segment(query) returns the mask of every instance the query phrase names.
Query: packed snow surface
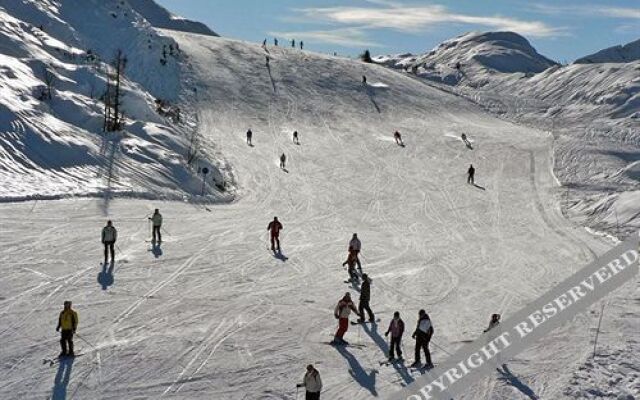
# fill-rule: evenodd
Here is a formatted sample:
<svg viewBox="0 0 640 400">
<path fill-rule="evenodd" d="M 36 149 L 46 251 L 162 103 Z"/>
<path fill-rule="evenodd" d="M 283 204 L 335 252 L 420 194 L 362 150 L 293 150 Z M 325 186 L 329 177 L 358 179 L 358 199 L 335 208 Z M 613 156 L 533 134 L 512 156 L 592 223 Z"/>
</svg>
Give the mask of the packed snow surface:
<svg viewBox="0 0 640 400">
<path fill-rule="evenodd" d="M 610 242 L 566 221 L 559 210 L 560 191 L 553 176 L 552 137 L 546 132 L 499 119 L 467 100 L 379 66 L 288 49 L 269 47 L 270 64 L 265 65 L 265 52 L 258 45 L 199 35 L 172 33 L 193 64 L 193 84 L 198 88 L 197 109 L 204 146 L 213 146 L 226 157 L 237 183 L 237 200 L 231 204 L 205 207 L 188 203 L 121 199 L 40 201 L 1 205 L 0 268 L 0 399 L 294 399 L 306 364 L 314 363 L 324 378 L 323 399 L 379 399 L 416 380 L 417 374 L 402 366 L 384 367 L 386 344 L 383 334 L 394 310 L 400 310 L 407 326 L 404 357 L 413 361 L 410 335 L 420 308 L 429 311 L 436 330 L 431 351 L 436 363 L 483 331 L 492 312 L 509 315 L 610 247 Z M 509 360 L 505 369 L 470 388 L 463 399 L 578 399 L 603 380 L 601 362 L 587 364 L 599 312 L 583 314 L 514 360 Z M 610 298 L 599 344 L 600 360 L 615 360 L 619 368 L 607 372 L 614 381 L 606 396 L 638 395 L 638 284 L 634 281 Z M 367 347 L 337 349 L 325 344 L 337 328 L 332 309 L 346 290 L 359 297 L 341 265 L 353 232 L 361 237 L 363 269 L 372 277 L 372 307 L 382 322 L 372 326 L 350 326 L 345 339 Z M 72 300 L 81 320 L 75 342 L 80 358 L 51 366 L 41 361 L 59 353 L 55 323 L 64 300 Z M 120 230 L 115 267 L 101 267 L 102 252 L 98 235 L 107 218 Z M 160 247 L 150 247 L 147 217 L 156 207 L 165 215 L 164 242 Z M 284 225 L 281 256 L 268 251 L 266 225 L 276 215 Z M 476 166 L 476 187 L 465 182 L 468 164 Z M 402 132 L 405 148 L 389 140 L 396 129 Z M 278 168 L 278 156 L 287 154 L 286 170 Z M 246 145 L 244 133 L 253 130 L 253 146 Z M 469 149 L 459 138 L 464 131 L 473 145 Z M 291 143 L 294 129 L 300 133 L 300 146 Z M 362 86 L 361 75 L 380 85 Z"/>
<path fill-rule="evenodd" d="M 638 41 L 605 50 L 563 66 L 549 63 L 541 70 L 522 68 L 524 53 L 544 66 L 545 59 L 530 48 L 519 56 L 512 54 L 518 35 L 510 34 L 511 41 L 487 41 L 483 39 L 503 33 L 471 33 L 445 42 L 423 56 L 405 55 L 374 57 L 375 62 L 403 71 L 439 88 L 467 98 L 493 114 L 520 123 L 550 131 L 554 137 L 554 172 L 566 190 L 562 211 L 575 222 L 614 235 L 627 235 L 640 227 L 640 214 L 633 199 L 640 198 L 640 183 L 637 172 L 640 149 L 640 62 L 638 58 Z M 507 68 L 494 68 L 476 59 L 476 54 L 484 54 L 490 59 L 496 57 L 506 63 Z M 509 58 L 500 56 L 509 52 Z"/>
</svg>

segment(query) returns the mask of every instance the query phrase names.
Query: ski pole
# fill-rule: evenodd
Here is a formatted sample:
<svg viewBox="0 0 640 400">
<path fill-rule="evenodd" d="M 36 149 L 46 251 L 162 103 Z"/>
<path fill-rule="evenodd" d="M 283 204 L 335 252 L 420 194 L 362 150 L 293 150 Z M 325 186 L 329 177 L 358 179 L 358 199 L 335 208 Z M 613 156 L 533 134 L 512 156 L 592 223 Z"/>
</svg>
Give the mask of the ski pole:
<svg viewBox="0 0 640 400">
<path fill-rule="evenodd" d="M 451 356 L 452 354 L 448 352 L 440 346 L 435 343 L 436 342 L 431 342 L 433 345 L 448 355 Z"/>
<path fill-rule="evenodd" d="M 161 227 L 162 231 L 164 231 L 167 235 L 172 236 L 164 227 Z"/>
<path fill-rule="evenodd" d="M 296 385 L 296 400 L 298 400 L 299 387 L 300 386 Z"/>
</svg>

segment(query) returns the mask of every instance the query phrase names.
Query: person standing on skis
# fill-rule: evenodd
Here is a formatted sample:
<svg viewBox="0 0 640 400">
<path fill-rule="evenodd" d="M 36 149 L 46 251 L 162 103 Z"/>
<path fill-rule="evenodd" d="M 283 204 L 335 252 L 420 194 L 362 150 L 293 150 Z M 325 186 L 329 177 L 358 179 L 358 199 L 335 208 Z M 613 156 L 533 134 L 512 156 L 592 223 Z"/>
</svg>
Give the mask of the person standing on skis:
<svg viewBox="0 0 640 400">
<path fill-rule="evenodd" d="M 298 133 L 299 132 L 295 131 L 293 133 L 293 143 L 295 144 L 299 144 L 297 145 L 301 144 L 299 142 Z"/>
<path fill-rule="evenodd" d="M 344 334 L 347 332 L 349 324 L 349 317 L 352 310 L 360 317 L 360 315 L 354 304 L 352 300 L 349 292 L 347 292 L 340 301 L 339 301 L 334 310 L 334 315 L 337 320 L 338 318 L 338 329 L 335 334 L 334 339 L 330 344 L 339 345 L 349 345 L 343 338 Z"/>
<path fill-rule="evenodd" d="M 365 85 L 367 84 L 367 79 L 365 75 L 363 75 L 362 78 L 362 84 Z"/>
<path fill-rule="evenodd" d="M 113 264 L 115 261 L 115 253 L 114 246 L 117 239 L 117 232 L 116 228 L 112 225 L 112 221 L 110 219 L 105 226 L 102 231 L 101 240 L 104 246 L 104 264 L 107 264 L 108 258 L 108 252 L 110 249 L 111 257 L 111 263 Z"/>
<path fill-rule="evenodd" d="M 305 400 L 319 400 L 322 387 L 322 383 L 319 372 L 313 365 L 309 364 L 307 367 L 307 371 L 303 378 L 303 383 L 295 385 L 298 387 L 305 387 L 306 393 Z"/>
<path fill-rule="evenodd" d="M 359 302 L 358 308 L 360 316 L 359 322 L 364 324 L 364 311 L 366 311 L 369 317 L 369 322 L 374 323 L 375 321 L 375 317 L 370 307 L 370 287 L 371 281 L 366 273 L 362 275 L 362 285 L 361 283 Z"/>
<path fill-rule="evenodd" d="M 249 146 L 252 146 L 252 132 L 250 128 L 246 133 L 246 141 Z"/>
<path fill-rule="evenodd" d="M 412 336 L 416 341 L 415 348 L 415 360 L 411 367 L 421 367 L 421 350 L 423 350 L 425 354 L 426 363 L 425 367 L 429 369 L 434 367 L 433 366 L 429 349 L 429 344 L 434 331 L 430 318 L 424 309 L 419 310 L 419 319 L 415 330 Z"/>
<path fill-rule="evenodd" d="M 470 184 L 475 185 L 474 179 L 475 173 L 475 169 L 472 164 L 470 166 L 467 172 L 468 173 L 468 177 L 467 182 Z"/>
<path fill-rule="evenodd" d="M 61 340 L 60 338 L 61 352 L 59 357 L 63 357 L 67 356 L 74 357 L 74 352 L 73 335 L 75 334 L 78 324 L 78 315 L 71 307 L 71 301 L 64 301 L 64 310 L 60 312 L 56 329 L 56 331 L 61 332 Z"/>
<path fill-rule="evenodd" d="M 362 271 L 361 263 L 358 256 L 361 249 L 361 243 L 357 236 L 357 233 L 354 233 L 349 243 L 349 253 L 353 253 L 359 270 L 360 270 L 361 273 Z"/>
<path fill-rule="evenodd" d="M 392 361 L 395 357 L 396 352 L 398 356 L 398 359 L 402 359 L 401 341 L 405 326 L 403 321 L 400 317 L 400 313 L 396 311 L 389 325 L 388 329 L 385 333 L 385 338 L 391 333 L 389 356 L 389 361 Z"/>
<path fill-rule="evenodd" d="M 162 220 L 163 222 L 162 216 L 159 212 L 159 209 L 155 209 L 155 211 L 153 215 L 149 219 L 152 223 L 152 242 L 156 244 L 156 234 L 157 236 L 157 242 L 162 243 L 161 232 Z"/>
<path fill-rule="evenodd" d="M 404 146 L 401 136 L 401 135 L 397 129 L 394 133 L 394 138 L 397 145 Z"/>
<path fill-rule="evenodd" d="M 272 251 L 276 251 L 276 244 L 277 246 L 277 251 L 280 251 L 279 233 L 283 228 L 282 224 L 279 222 L 277 217 L 274 217 L 274 220 L 269 223 L 267 228 L 270 232 L 270 236 L 271 248 Z"/>
<path fill-rule="evenodd" d="M 349 282 L 358 282 L 360 278 L 359 277 L 357 273 L 355 268 L 356 262 L 356 257 L 354 252 L 349 252 L 347 260 L 342 264 L 343 266 L 348 265 Z"/>
<path fill-rule="evenodd" d="M 281 169 L 285 169 L 286 167 L 286 157 L 284 153 L 282 153 L 282 155 L 280 157 L 280 167 Z"/>
<path fill-rule="evenodd" d="M 300 48 L 302 50 L 303 50 L 304 42 L 302 40 L 299 42 Z"/>
</svg>

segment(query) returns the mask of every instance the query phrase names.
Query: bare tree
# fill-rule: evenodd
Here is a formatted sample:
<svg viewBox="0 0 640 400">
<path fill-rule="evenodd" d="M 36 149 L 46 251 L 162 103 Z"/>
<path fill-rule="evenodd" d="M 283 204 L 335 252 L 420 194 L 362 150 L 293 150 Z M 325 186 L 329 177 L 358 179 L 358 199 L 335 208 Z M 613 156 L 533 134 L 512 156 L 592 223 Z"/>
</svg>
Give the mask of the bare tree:
<svg viewBox="0 0 640 400">
<path fill-rule="evenodd" d="M 112 64 L 106 68 L 106 76 L 107 86 L 103 97 L 105 105 L 104 114 L 104 122 L 103 129 L 106 131 L 116 131 L 122 129 L 123 113 L 121 110 L 122 100 L 122 93 L 121 86 L 125 68 L 126 68 L 127 59 L 123 54 L 121 50 L 118 50 Z"/>
<path fill-rule="evenodd" d="M 41 100 L 52 100 L 52 89 L 54 88 L 55 78 L 54 70 L 52 66 L 45 65 L 43 68 L 43 80 L 45 84 L 45 88 L 41 94 Z"/>
</svg>

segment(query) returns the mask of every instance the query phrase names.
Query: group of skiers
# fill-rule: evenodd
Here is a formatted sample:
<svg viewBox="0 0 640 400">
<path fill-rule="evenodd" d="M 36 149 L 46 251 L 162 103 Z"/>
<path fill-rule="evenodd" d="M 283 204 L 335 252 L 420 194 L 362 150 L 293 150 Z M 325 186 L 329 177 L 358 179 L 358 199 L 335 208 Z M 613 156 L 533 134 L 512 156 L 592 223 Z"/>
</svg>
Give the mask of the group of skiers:
<svg viewBox="0 0 640 400">
<path fill-rule="evenodd" d="M 296 43 L 295 39 L 291 39 L 290 43 L 292 48 L 296 48 Z M 304 42 L 301 40 L 298 42 L 300 50 L 303 50 L 304 46 Z M 277 38 L 274 38 L 273 43 L 276 48 L 279 44 L 279 42 Z M 265 48 L 266 48 L 267 44 L 267 39 L 265 38 L 262 43 L 262 47 Z"/>
<path fill-rule="evenodd" d="M 101 241 L 104 247 L 104 266 L 108 263 L 109 256 L 110 254 L 111 264 L 115 264 L 115 248 L 118 235 L 117 230 L 110 219 L 108 220 L 106 225 L 102 230 L 101 237 Z M 163 219 L 158 209 L 155 210 L 152 216 L 147 218 L 151 222 L 152 232 L 152 243 L 154 244 L 163 242 L 162 241 L 161 231 Z"/>
<path fill-rule="evenodd" d="M 253 133 L 251 129 L 248 129 L 246 133 L 246 144 L 253 147 L 252 140 Z M 281 164 L 279 164 L 281 169 L 286 169 L 286 160 L 287 158 L 284 152 L 280 155 L 279 159 Z M 294 144 L 299 145 L 300 145 L 298 130 L 294 131 L 293 132 L 292 140 Z"/>
<path fill-rule="evenodd" d="M 349 281 L 355 284 L 361 279 L 359 300 L 357 308 L 348 292 L 339 300 L 334 310 L 334 315 L 338 322 L 338 327 L 333 340 L 330 344 L 340 346 L 350 344 L 343 338 L 349 329 L 351 311 L 360 318 L 352 324 L 366 324 L 365 312 L 369 323 L 376 324 L 379 320 L 375 320 L 375 315 L 370 306 L 371 294 L 371 280 L 367 274 L 362 272 L 362 266 L 359 255 L 363 245 L 355 232 L 348 244 L 348 257 L 342 266 L 349 265 Z M 433 323 L 425 310 L 421 309 L 418 313 L 418 321 L 411 337 L 415 340 L 414 362 L 411 367 L 431 369 L 433 365 L 429 348 L 430 341 L 434 333 Z M 61 352 L 59 357 L 75 357 L 73 339 L 78 326 L 78 313 L 71 308 L 71 301 L 65 301 L 63 310 L 59 314 L 56 330 L 61 332 L 60 341 Z M 403 357 L 402 346 L 402 340 L 405 329 L 405 322 L 401 319 L 399 311 L 395 311 L 384 335 L 390 337 L 388 358 L 389 362 L 402 361 Z M 313 365 L 308 365 L 302 382 L 296 387 L 304 387 L 306 391 L 306 399 L 319 400 L 322 387 L 322 383 L 319 372 Z M 110 252 L 112 265 L 115 259 L 114 247 L 117 239 L 117 231 L 110 219 L 102 230 L 102 242 L 104 246 L 105 260 L 105 266 Z M 283 228 L 282 223 L 275 217 L 267 226 L 270 238 L 271 250 L 275 252 L 281 252 L 279 235 Z M 152 243 L 161 242 L 161 230 L 163 219 L 159 209 L 155 209 L 153 215 L 148 218 L 152 227 Z M 486 332 L 496 327 L 500 321 L 500 314 L 493 314 Z M 422 364 L 421 357 L 424 352 L 426 364 Z"/>
</svg>

